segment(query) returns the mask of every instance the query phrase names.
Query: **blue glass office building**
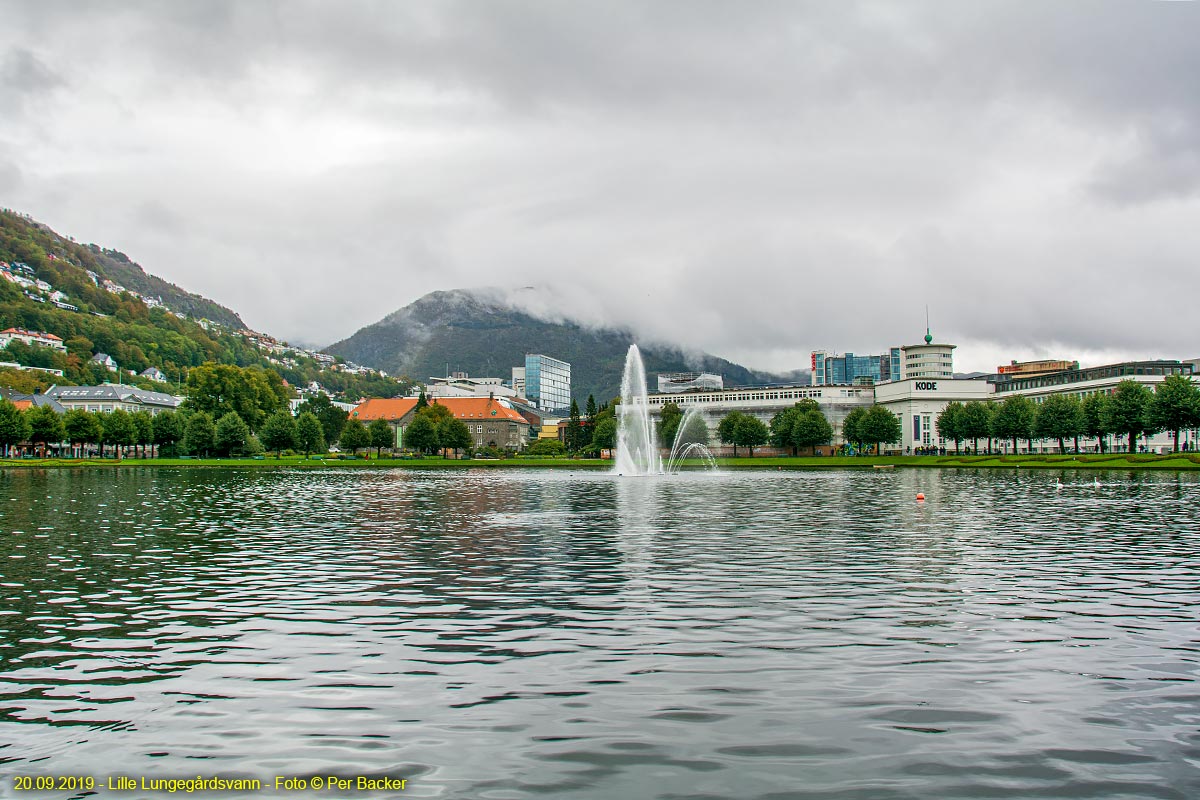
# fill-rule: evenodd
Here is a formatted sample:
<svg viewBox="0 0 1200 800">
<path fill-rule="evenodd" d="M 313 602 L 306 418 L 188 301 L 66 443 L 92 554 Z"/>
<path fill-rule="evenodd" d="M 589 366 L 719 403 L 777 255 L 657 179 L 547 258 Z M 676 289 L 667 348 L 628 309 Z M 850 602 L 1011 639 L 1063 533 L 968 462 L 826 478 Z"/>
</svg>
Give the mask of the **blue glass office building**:
<svg viewBox="0 0 1200 800">
<path fill-rule="evenodd" d="M 571 365 L 567 362 L 558 360 L 542 354 L 525 354 L 525 395 L 540 411 L 568 413 L 571 401 Z"/>
<path fill-rule="evenodd" d="M 816 351 L 812 353 L 812 385 L 843 385 L 866 382 L 877 383 L 900 379 L 900 348 L 891 348 L 888 353 L 879 355 L 857 355 L 853 353 L 837 354 L 826 351 Z"/>
</svg>

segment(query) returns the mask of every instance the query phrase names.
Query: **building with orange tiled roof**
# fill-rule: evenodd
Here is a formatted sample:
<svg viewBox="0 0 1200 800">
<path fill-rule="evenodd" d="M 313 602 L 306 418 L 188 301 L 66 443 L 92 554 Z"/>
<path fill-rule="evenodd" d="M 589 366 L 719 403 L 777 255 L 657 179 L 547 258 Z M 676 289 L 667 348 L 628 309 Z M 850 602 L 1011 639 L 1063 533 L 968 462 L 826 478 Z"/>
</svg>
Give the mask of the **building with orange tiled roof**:
<svg viewBox="0 0 1200 800">
<path fill-rule="evenodd" d="M 11 327 L 0 332 L 0 348 L 5 348 L 13 341 L 21 341 L 29 345 L 37 345 L 50 347 L 60 350 L 66 350 L 63 340 L 54 334 Z"/>
<path fill-rule="evenodd" d="M 372 398 L 361 403 L 351 411 L 350 416 L 357 418 L 365 424 L 381 418 L 390 421 L 399 420 L 406 417 L 416 406 L 419 398 Z"/>
<path fill-rule="evenodd" d="M 530 440 L 531 423 L 505 398 L 485 397 L 471 398 L 435 398 L 430 401 L 448 409 L 453 416 L 467 425 L 476 447 L 492 446 L 502 449 L 524 450 Z M 417 398 L 395 398 L 391 399 L 371 399 L 363 402 L 351 412 L 351 416 L 368 424 L 377 419 L 386 419 L 396 432 L 396 447 L 403 447 L 403 433 L 416 414 Z"/>
</svg>

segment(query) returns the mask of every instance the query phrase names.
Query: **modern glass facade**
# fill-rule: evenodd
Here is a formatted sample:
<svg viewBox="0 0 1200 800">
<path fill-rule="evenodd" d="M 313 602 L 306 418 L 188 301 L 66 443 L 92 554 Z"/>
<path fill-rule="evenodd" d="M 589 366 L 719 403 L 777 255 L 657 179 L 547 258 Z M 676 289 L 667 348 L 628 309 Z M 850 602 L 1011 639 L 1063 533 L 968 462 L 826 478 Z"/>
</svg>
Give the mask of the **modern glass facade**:
<svg viewBox="0 0 1200 800">
<path fill-rule="evenodd" d="M 841 385 L 870 382 L 875 383 L 897 379 L 899 366 L 899 349 L 895 348 L 895 352 L 884 355 L 857 355 L 849 352 L 841 355 L 824 351 L 816 351 L 812 353 L 812 385 Z"/>
<path fill-rule="evenodd" d="M 571 399 L 571 365 L 567 362 L 558 360 L 542 354 L 526 354 L 525 365 L 525 395 L 540 411 L 565 412 L 569 410 Z"/>
</svg>

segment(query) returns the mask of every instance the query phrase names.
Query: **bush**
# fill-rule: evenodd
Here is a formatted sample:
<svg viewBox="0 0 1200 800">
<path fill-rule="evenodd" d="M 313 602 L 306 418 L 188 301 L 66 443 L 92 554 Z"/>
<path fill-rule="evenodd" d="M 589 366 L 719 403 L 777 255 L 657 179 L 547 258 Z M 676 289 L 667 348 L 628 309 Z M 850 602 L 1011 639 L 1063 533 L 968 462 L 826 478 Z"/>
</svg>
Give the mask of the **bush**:
<svg viewBox="0 0 1200 800">
<path fill-rule="evenodd" d="M 527 455 L 540 456 L 562 456 L 566 451 L 564 444 L 557 439 L 539 439 L 526 450 Z"/>
</svg>

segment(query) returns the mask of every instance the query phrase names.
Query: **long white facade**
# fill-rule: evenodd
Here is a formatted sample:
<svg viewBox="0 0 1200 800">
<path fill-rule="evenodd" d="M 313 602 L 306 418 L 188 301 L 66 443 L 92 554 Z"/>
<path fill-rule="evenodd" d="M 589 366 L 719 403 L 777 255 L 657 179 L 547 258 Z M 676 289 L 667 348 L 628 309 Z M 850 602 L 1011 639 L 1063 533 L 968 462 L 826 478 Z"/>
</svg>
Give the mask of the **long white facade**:
<svg viewBox="0 0 1200 800">
<path fill-rule="evenodd" d="M 720 390 L 650 395 L 648 399 L 650 413 L 657 416 L 665 403 L 675 403 L 684 413 L 698 407 L 709 430 L 710 443 L 715 443 L 716 428 L 721 418 L 733 410 L 754 416 L 767 424 L 779 412 L 792 407 L 802 399 L 811 399 L 817 402 L 826 418 L 834 429 L 834 443 L 842 443 L 842 422 L 855 407 L 870 407 L 875 401 L 871 386 L 779 386 L 730 388 Z"/>
</svg>

